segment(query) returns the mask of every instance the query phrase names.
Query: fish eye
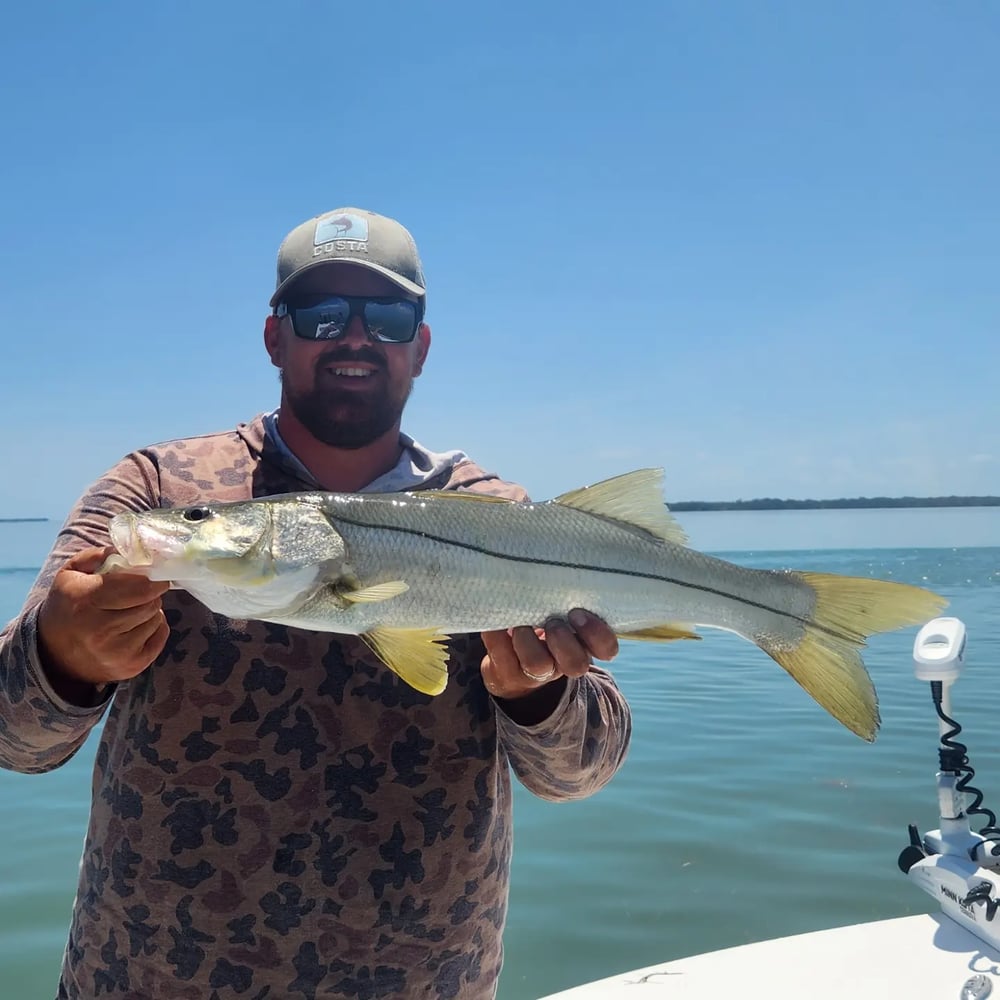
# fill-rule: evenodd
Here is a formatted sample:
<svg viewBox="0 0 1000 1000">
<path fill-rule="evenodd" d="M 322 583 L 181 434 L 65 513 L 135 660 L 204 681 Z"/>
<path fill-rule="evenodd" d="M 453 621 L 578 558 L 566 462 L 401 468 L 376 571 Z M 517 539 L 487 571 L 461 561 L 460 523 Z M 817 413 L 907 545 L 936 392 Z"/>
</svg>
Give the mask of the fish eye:
<svg viewBox="0 0 1000 1000">
<path fill-rule="evenodd" d="M 193 507 L 184 511 L 183 516 L 184 520 L 191 522 L 197 522 L 212 518 L 212 511 L 206 507 Z"/>
</svg>

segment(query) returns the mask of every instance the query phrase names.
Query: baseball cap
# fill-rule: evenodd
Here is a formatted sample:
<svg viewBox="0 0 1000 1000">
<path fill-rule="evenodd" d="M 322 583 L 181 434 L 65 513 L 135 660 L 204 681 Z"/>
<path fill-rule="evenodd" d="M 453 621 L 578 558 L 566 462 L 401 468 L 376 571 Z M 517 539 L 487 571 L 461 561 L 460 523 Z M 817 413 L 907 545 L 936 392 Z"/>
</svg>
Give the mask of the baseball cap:
<svg viewBox="0 0 1000 1000">
<path fill-rule="evenodd" d="M 368 268 L 381 274 L 410 294 L 425 296 L 425 286 L 422 268 L 415 242 L 407 229 L 393 219 L 360 208 L 344 207 L 319 215 L 297 226 L 285 238 L 279 248 L 277 262 L 277 287 L 270 301 L 272 307 L 277 305 L 288 288 L 304 274 L 316 268 L 339 263 L 350 263 Z"/>
</svg>

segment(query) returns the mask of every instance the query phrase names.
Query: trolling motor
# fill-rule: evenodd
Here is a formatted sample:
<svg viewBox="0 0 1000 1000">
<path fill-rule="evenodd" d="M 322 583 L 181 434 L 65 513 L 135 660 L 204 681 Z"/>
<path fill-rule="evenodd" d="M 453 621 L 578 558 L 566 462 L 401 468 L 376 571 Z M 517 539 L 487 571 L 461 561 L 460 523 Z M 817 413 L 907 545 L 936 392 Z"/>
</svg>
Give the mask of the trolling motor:
<svg viewBox="0 0 1000 1000">
<path fill-rule="evenodd" d="M 917 679 L 929 682 L 939 725 L 939 770 L 936 776 L 941 828 L 927 832 L 922 839 L 915 824 L 909 826 L 910 844 L 899 854 L 899 869 L 939 902 L 944 912 L 971 933 L 1000 951 L 1000 832 L 993 812 L 982 807 L 983 794 L 969 783 L 975 774 L 969 763 L 966 746 L 956 740 L 962 729 L 951 717 L 950 688 L 961 672 L 966 646 L 966 628 L 958 618 L 941 617 L 926 624 L 915 638 L 913 657 Z M 970 829 L 970 817 L 974 814 L 986 817 L 986 825 L 977 832 Z"/>
</svg>

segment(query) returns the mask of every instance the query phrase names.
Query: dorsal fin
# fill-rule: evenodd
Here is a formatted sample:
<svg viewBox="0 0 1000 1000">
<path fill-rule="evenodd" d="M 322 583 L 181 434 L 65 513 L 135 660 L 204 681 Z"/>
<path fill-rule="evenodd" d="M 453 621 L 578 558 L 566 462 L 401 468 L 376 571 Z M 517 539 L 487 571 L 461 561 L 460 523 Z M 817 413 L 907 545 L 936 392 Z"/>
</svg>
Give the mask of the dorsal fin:
<svg viewBox="0 0 1000 1000">
<path fill-rule="evenodd" d="M 415 490 L 409 494 L 416 499 L 422 499 L 426 497 L 436 499 L 466 501 L 475 501 L 489 503 L 511 504 L 516 502 L 508 498 L 468 491 L 448 490 L 425 490 L 419 491 Z"/>
<path fill-rule="evenodd" d="M 640 528 L 658 538 L 675 544 L 686 545 L 688 538 L 682 527 L 669 512 L 662 498 L 663 469 L 641 469 L 560 495 L 553 502 L 612 520 Z"/>
</svg>

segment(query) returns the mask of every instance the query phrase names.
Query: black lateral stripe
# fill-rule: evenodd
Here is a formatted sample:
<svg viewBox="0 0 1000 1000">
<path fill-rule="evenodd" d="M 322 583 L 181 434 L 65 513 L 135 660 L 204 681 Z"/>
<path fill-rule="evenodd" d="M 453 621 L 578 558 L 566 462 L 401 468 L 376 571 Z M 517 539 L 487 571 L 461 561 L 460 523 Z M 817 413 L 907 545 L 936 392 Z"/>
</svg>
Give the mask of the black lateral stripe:
<svg viewBox="0 0 1000 1000">
<path fill-rule="evenodd" d="M 772 606 L 733 595 L 718 589 L 656 574 L 576 563 L 535 559 L 529 557 L 497 552 L 491 549 L 454 539 L 441 537 L 419 529 L 387 524 L 377 525 L 343 516 L 339 511 L 332 516 L 337 520 L 364 529 L 373 529 L 408 535 L 492 557 L 517 563 L 545 565 L 576 570 L 582 570 L 657 581 L 731 600 L 736 600 L 747 605 L 813 628 L 839 640 L 856 646 L 856 641 L 851 637 L 815 621 Z"/>
</svg>

